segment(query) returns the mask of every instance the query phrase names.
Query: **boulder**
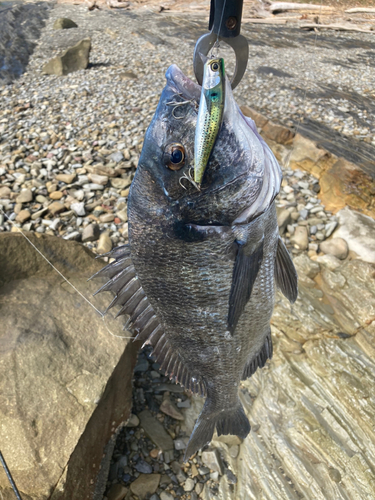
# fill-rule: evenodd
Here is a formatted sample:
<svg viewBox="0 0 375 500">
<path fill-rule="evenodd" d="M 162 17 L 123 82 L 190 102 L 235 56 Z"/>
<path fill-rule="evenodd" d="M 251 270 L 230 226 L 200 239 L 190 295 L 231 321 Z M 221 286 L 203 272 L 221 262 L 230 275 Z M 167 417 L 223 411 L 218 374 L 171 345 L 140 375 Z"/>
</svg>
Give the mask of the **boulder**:
<svg viewBox="0 0 375 500">
<path fill-rule="evenodd" d="M 346 207 L 345 209 L 339 211 L 337 215 L 339 219 L 339 227 L 334 233 L 334 237 L 343 238 L 347 242 L 350 251 L 354 251 L 359 257 L 361 259 L 367 262 L 375 263 L 375 220 L 372 218 Z"/>
<path fill-rule="evenodd" d="M 64 29 L 77 28 L 78 26 L 75 22 L 68 18 L 59 18 L 54 22 L 53 29 L 55 30 Z"/>
<path fill-rule="evenodd" d="M 131 406 L 131 377 L 136 358 L 136 345 L 127 339 L 128 333 L 122 331 L 122 325 L 110 317 L 104 322 L 94 309 L 40 256 L 20 233 L 0 234 L 0 252 L 2 259 L 0 270 L 0 301 L 1 317 L 0 340 L 0 433 L 1 450 L 24 500 L 92 500 L 105 447 L 119 425 L 129 418 Z M 87 278 L 102 267 L 103 263 L 95 261 L 93 254 L 80 244 L 54 237 L 25 233 L 35 246 L 54 263 L 57 269 L 100 310 L 108 301 L 108 297 L 92 298 L 93 291 L 98 287 L 96 283 L 87 282 Z M 2 468 L 0 474 L 0 497 L 5 500 L 12 500 L 14 495 Z"/>
<path fill-rule="evenodd" d="M 89 54 L 91 47 L 91 40 L 88 38 L 82 40 L 72 47 L 67 49 L 59 56 L 52 59 L 43 66 L 43 73 L 47 74 L 60 76 L 64 75 L 87 68 L 89 61 Z"/>
<path fill-rule="evenodd" d="M 359 210 L 365 214 L 375 218 L 375 209 L 373 201 L 375 194 L 375 183 L 373 179 L 352 163 L 340 158 L 330 167 L 323 173 L 320 179 L 320 191 L 319 196 L 326 209 L 335 213 L 347 206 L 355 210 Z"/>
</svg>

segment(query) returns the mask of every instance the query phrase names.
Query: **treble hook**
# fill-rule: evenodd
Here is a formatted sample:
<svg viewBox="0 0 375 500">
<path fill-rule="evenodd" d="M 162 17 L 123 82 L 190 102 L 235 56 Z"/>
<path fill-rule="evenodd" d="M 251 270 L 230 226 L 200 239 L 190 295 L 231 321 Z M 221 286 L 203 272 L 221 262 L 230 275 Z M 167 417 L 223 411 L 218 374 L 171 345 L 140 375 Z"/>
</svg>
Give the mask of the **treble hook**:
<svg viewBox="0 0 375 500">
<path fill-rule="evenodd" d="M 194 168 L 192 167 L 190 167 L 188 171 L 188 175 L 187 176 L 186 171 L 183 175 L 179 180 L 179 183 L 182 188 L 186 190 L 187 188 L 180 182 L 184 179 L 188 180 L 198 191 L 201 191 L 200 185 L 195 182 L 191 173 L 192 169 L 194 172 Z"/>
<path fill-rule="evenodd" d="M 194 100 L 193 98 L 189 100 L 176 101 L 174 100 L 166 103 L 167 106 L 174 106 L 172 110 L 172 115 L 176 120 L 180 120 L 186 117 L 184 116 L 176 116 L 175 113 L 176 108 L 183 106 L 192 102 Z M 180 93 L 176 93 L 178 94 L 173 94 L 173 98 L 174 97 L 176 96 L 181 97 L 182 94 Z"/>
</svg>

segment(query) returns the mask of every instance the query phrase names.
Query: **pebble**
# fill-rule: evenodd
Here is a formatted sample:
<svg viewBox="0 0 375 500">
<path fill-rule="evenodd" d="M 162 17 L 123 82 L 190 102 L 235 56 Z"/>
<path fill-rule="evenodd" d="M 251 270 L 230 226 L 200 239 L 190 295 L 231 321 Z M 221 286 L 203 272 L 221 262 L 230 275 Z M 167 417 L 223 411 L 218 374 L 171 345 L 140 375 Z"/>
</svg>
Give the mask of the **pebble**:
<svg viewBox="0 0 375 500">
<path fill-rule="evenodd" d="M 70 174 L 57 174 L 55 178 L 56 178 L 56 180 L 63 182 L 67 184 L 72 184 L 73 182 L 76 178 L 76 174 L 74 173 Z"/>
<path fill-rule="evenodd" d="M 168 415 L 177 420 L 184 420 L 184 416 L 182 414 L 173 403 L 172 403 L 168 397 L 166 397 L 163 401 L 160 407 L 160 410 L 164 413 Z"/>
<path fill-rule="evenodd" d="M 139 424 L 139 419 L 137 415 L 133 414 L 131 414 L 126 424 L 127 427 L 137 427 Z"/>
<path fill-rule="evenodd" d="M 51 198 L 53 200 L 59 200 L 63 197 L 63 193 L 60 191 L 55 191 L 49 194 L 49 198 Z"/>
<path fill-rule="evenodd" d="M 308 246 L 309 241 L 308 240 L 308 235 L 307 230 L 305 226 L 298 226 L 295 231 L 294 235 L 291 238 L 291 243 L 300 250 L 306 250 Z"/>
<path fill-rule="evenodd" d="M 82 236 L 82 242 L 88 242 L 95 241 L 99 239 L 100 231 L 100 227 L 96 224 L 89 224 L 83 229 Z"/>
<path fill-rule="evenodd" d="M 106 495 L 107 499 L 108 500 L 123 500 L 128 492 L 128 488 L 122 485 L 117 483 L 112 486 Z"/>
<path fill-rule="evenodd" d="M 112 241 L 109 235 L 109 232 L 106 231 L 102 233 L 101 232 L 97 246 L 97 251 L 99 254 L 103 254 L 111 251 L 112 249 Z M 89 240 L 84 240 L 87 241 Z"/>
<path fill-rule="evenodd" d="M 56 215 L 65 211 L 66 210 L 64 205 L 60 202 L 58 201 L 54 201 L 56 202 L 51 203 L 48 207 L 49 212 L 53 215 Z"/>
<path fill-rule="evenodd" d="M 32 201 L 33 199 L 33 195 L 31 190 L 29 189 L 25 189 L 21 191 L 21 193 L 17 196 L 16 201 L 18 203 L 27 203 Z"/>
<path fill-rule="evenodd" d="M 341 260 L 345 259 L 348 256 L 349 250 L 347 242 L 342 238 L 334 238 L 325 241 L 320 244 L 320 250 L 326 254 L 332 255 L 336 257 Z"/>
<path fill-rule="evenodd" d="M 175 498 L 172 494 L 165 491 L 163 491 L 160 495 L 160 499 L 163 500 L 175 500 Z"/>
<path fill-rule="evenodd" d="M 31 215 L 29 210 L 28 209 L 24 209 L 19 212 L 15 219 L 16 221 L 22 224 L 28 220 L 30 219 Z"/>
<path fill-rule="evenodd" d="M 216 471 L 222 475 L 223 473 L 223 466 L 221 458 L 217 449 L 213 449 L 209 450 L 206 450 L 202 452 L 202 462 L 210 469 L 214 471 Z"/>
<path fill-rule="evenodd" d="M 85 208 L 85 204 L 82 202 L 78 202 L 80 203 L 72 203 L 70 207 L 75 213 L 78 216 L 84 216 L 86 215 Z"/>
<path fill-rule="evenodd" d="M 139 498 L 139 500 L 144 500 L 150 496 L 155 493 L 159 485 L 160 479 L 160 474 L 141 474 L 138 478 L 130 484 L 131 492 Z"/>
<path fill-rule="evenodd" d="M 229 454 L 232 458 L 236 459 L 239 453 L 239 447 L 238 445 L 234 445 L 229 448 Z"/>
<path fill-rule="evenodd" d="M 184 491 L 186 492 L 190 492 L 194 489 L 195 485 L 195 483 L 193 479 L 189 478 L 185 481 L 184 487 Z"/>
<path fill-rule="evenodd" d="M 139 472 L 141 473 L 150 474 L 153 472 L 152 466 L 150 464 L 143 460 L 139 460 L 136 464 L 134 468 Z"/>
</svg>

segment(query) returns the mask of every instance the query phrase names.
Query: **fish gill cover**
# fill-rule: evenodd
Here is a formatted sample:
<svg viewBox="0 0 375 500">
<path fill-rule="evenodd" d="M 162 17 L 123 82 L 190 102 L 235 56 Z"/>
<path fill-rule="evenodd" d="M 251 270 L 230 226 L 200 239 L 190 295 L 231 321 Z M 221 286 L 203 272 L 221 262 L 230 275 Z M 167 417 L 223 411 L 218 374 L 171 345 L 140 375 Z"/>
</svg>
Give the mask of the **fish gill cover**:
<svg viewBox="0 0 375 500">
<path fill-rule="evenodd" d="M 109 307 L 119 306 L 118 315 L 130 315 L 125 326 L 134 332 L 135 338 L 153 347 L 153 355 L 169 377 L 194 393 L 206 398 L 202 412 L 197 420 L 185 454 L 187 459 L 210 441 L 216 428 L 218 434 L 234 434 L 245 439 L 251 428 L 238 396 L 239 382 L 249 377 L 273 355 L 270 327 L 276 284 L 292 303 L 297 298 L 297 275 L 290 257 L 279 235 L 274 201 L 279 191 L 282 175 L 276 159 L 257 131 L 254 122 L 242 114 L 234 99 L 229 79 L 225 78 L 225 102 L 221 124 L 199 186 L 190 174 L 194 169 L 194 146 L 201 91 L 201 87 L 185 76 L 174 64 L 166 73 L 167 83 L 163 91 L 155 114 L 147 131 L 137 170 L 130 189 L 128 205 L 129 231 L 129 244 L 115 249 L 107 255 L 115 259 L 97 274 L 109 279 L 100 291 L 112 291 L 115 296 Z"/>
</svg>

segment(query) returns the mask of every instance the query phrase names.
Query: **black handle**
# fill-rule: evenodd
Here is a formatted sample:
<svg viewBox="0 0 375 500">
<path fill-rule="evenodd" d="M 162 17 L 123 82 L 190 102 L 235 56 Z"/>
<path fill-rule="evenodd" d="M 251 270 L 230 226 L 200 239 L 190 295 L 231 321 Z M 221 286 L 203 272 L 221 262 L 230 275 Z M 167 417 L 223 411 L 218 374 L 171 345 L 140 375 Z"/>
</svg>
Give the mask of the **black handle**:
<svg viewBox="0 0 375 500">
<path fill-rule="evenodd" d="M 243 0 L 211 0 L 209 26 L 209 30 L 211 30 L 217 35 L 224 38 L 232 38 L 238 36 L 240 33 L 241 22 L 243 6 Z"/>
</svg>

